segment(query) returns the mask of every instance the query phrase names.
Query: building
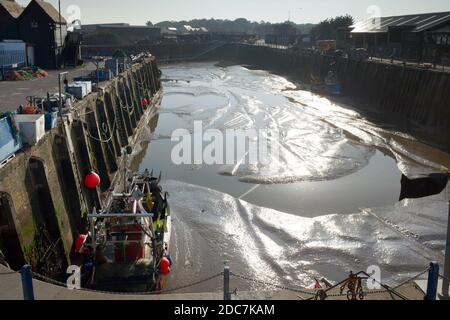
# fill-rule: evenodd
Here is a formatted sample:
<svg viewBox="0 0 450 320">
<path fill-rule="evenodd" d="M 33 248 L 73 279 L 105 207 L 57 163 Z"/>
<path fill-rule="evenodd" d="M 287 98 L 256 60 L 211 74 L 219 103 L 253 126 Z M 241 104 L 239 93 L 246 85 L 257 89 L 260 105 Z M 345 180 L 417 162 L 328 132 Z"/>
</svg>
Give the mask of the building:
<svg viewBox="0 0 450 320">
<path fill-rule="evenodd" d="M 349 28 L 350 38 L 353 46 L 365 48 L 371 53 L 375 55 L 380 55 L 411 60 L 425 61 L 438 59 L 442 60 L 446 55 L 450 55 L 448 40 L 450 33 L 450 12 L 440 12 L 438 13 L 432 13 L 397 16 L 372 18 L 356 23 Z"/>
<path fill-rule="evenodd" d="M 287 46 L 288 45 L 292 45 L 296 43 L 300 34 L 294 25 L 290 23 L 285 23 L 279 24 L 273 26 L 272 33 L 266 35 L 265 39 L 266 43 L 271 44 L 283 45 Z"/>
<path fill-rule="evenodd" d="M 22 13 L 23 9 L 19 4 L 12 0 L 0 0 L 0 40 L 14 40 L 18 39 L 18 28 L 17 19 L 20 15 Z"/>
<path fill-rule="evenodd" d="M 62 54 L 67 33 L 67 22 L 50 3 L 39 0 L 32 0 L 22 13 L 18 18 L 19 32 L 20 39 L 30 45 L 34 48 L 34 64 L 44 68 L 59 68 L 63 62 Z"/>
<path fill-rule="evenodd" d="M 126 26 L 131 26 L 127 23 L 106 23 L 104 24 L 90 24 L 82 25 L 81 28 L 81 33 L 86 35 L 91 34 L 96 32 L 99 27 L 117 26 L 121 26 L 125 27 Z"/>
<path fill-rule="evenodd" d="M 157 43 L 161 38 L 161 29 L 157 27 L 141 26 L 135 26 L 119 23 L 121 24 L 105 24 L 82 26 L 82 32 L 84 36 L 84 44 L 89 45 L 94 45 L 98 44 L 105 45 L 132 45 L 145 42 L 146 43 Z"/>
</svg>

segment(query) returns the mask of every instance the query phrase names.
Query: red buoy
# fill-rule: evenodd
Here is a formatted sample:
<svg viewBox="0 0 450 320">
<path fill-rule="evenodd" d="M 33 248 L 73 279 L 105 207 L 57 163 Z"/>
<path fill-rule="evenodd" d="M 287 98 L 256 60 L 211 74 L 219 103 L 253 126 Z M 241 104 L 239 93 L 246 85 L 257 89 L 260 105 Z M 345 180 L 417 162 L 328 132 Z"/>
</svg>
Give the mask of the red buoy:
<svg viewBox="0 0 450 320">
<path fill-rule="evenodd" d="M 86 188 L 91 189 L 95 189 L 100 184 L 101 180 L 100 178 L 95 172 L 91 171 L 85 176 L 84 183 Z"/>
<path fill-rule="evenodd" d="M 161 274 L 165 276 L 169 274 L 170 274 L 170 267 L 166 267 L 168 268 L 161 268 L 160 273 L 161 271 Z"/>
<path fill-rule="evenodd" d="M 168 275 L 170 272 L 170 260 L 168 258 L 164 257 L 161 259 L 160 266 L 160 271 L 162 275 Z"/>
<path fill-rule="evenodd" d="M 82 234 L 80 235 L 79 235 L 75 242 L 75 251 L 78 253 L 82 253 L 83 251 L 84 245 L 87 239 L 87 235 Z"/>
<path fill-rule="evenodd" d="M 142 98 L 141 101 L 141 105 L 145 108 L 147 107 L 149 103 L 147 99 L 146 98 Z"/>
</svg>

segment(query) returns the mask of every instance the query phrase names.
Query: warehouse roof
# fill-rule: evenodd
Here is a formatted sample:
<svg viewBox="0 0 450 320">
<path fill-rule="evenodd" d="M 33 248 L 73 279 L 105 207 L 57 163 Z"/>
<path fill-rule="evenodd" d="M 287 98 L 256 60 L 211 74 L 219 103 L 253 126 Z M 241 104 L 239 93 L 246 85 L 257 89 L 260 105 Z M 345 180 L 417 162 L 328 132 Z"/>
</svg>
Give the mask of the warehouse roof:
<svg viewBox="0 0 450 320">
<path fill-rule="evenodd" d="M 52 4 L 41 0 L 34 0 L 42 9 L 52 20 L 53 22 L 58 23 L 61 21 L 62 24 L 67 24 L 67 23 L 64 17 L 61 14 L 61 18 L 58 11 Z"/>
<path fill-rule="evenodd" d="M 0 0 L 0 6 L 4 8 L 13 18 L 15 18 L 19 17 L 23 10 L 22 6 L 15 2 L 16 1 L 8 0 Z"/>
<path fill-rule="evenodd" d="M 450 11 L 448 12 L 430 13 L 399 16 L 383 17 L 375 17 L 356 23 L 349 28 L 353 28 L 352 33 L 381 33 L 388 32 L 389 27 L 412 27 L 411 32 L 421 32 L 440 26 L 446 22 L 450 22 Z"/>
<path fill-rule="evenodd" d="M 442 28 L 440 28 L 438 29 L 433 31 L 433 33 L 449 33 L 450 35 L 450 25 Z"/>
</svg>

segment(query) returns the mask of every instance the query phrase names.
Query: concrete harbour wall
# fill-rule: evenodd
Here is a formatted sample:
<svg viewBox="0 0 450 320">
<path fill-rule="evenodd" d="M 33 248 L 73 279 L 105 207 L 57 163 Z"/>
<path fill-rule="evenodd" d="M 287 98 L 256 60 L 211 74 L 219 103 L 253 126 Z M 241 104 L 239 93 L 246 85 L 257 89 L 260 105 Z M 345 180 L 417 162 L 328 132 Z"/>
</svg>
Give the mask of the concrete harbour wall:
<svg viewBox="0 0 450 320">
<path fill-rule="evenodd" d="M 44 138 L 34 146 L 26 147 L 17 154 L 15 158 L 0 169 L 0 247 L 11 267 L 17 269 L 26 262 L 32 265 L 34 271 L 50 276 L 55 276 L 65 271 L 65 267 L 73 261 L 71 256 L 74 239 L 81 233 L 86 232 L 86 214 L 101 206 L 107 195 L 112 189 L 122 158 L 122 149 L 131 144 L 150 120 L 161 99 L 161 89 L 160 74 L 155 58 L 146 57 L 116 78 L 104 84 L 95 92 L 74 104 L 70 112 L 59 120 L 57 127 L 46 134 Z M 89 170 L 97 172 L 101 178 L 101 185 L 95 190 L 88 190 L 83 183 L 84 177 Z M 150 102 L 149 107 L 142 107 L 141 98 L 147 98 Z"/>
</svg>

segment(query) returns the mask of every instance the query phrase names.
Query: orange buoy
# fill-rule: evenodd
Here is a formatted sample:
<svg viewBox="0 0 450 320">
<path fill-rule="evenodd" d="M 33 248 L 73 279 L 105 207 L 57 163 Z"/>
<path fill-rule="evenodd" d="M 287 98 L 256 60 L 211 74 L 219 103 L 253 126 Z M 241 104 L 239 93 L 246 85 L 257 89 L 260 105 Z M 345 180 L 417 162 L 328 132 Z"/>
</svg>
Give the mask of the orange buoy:
<svg viewBox="0 0 450 320">
<path fill-rule="evenodd" d="M 36 114 L 37 111 L 35 107 L 30 105 L 29 105 L 25 107 L 24 107 L 22 112 L 24 113 L 22 114 Z"/>
</svg>

